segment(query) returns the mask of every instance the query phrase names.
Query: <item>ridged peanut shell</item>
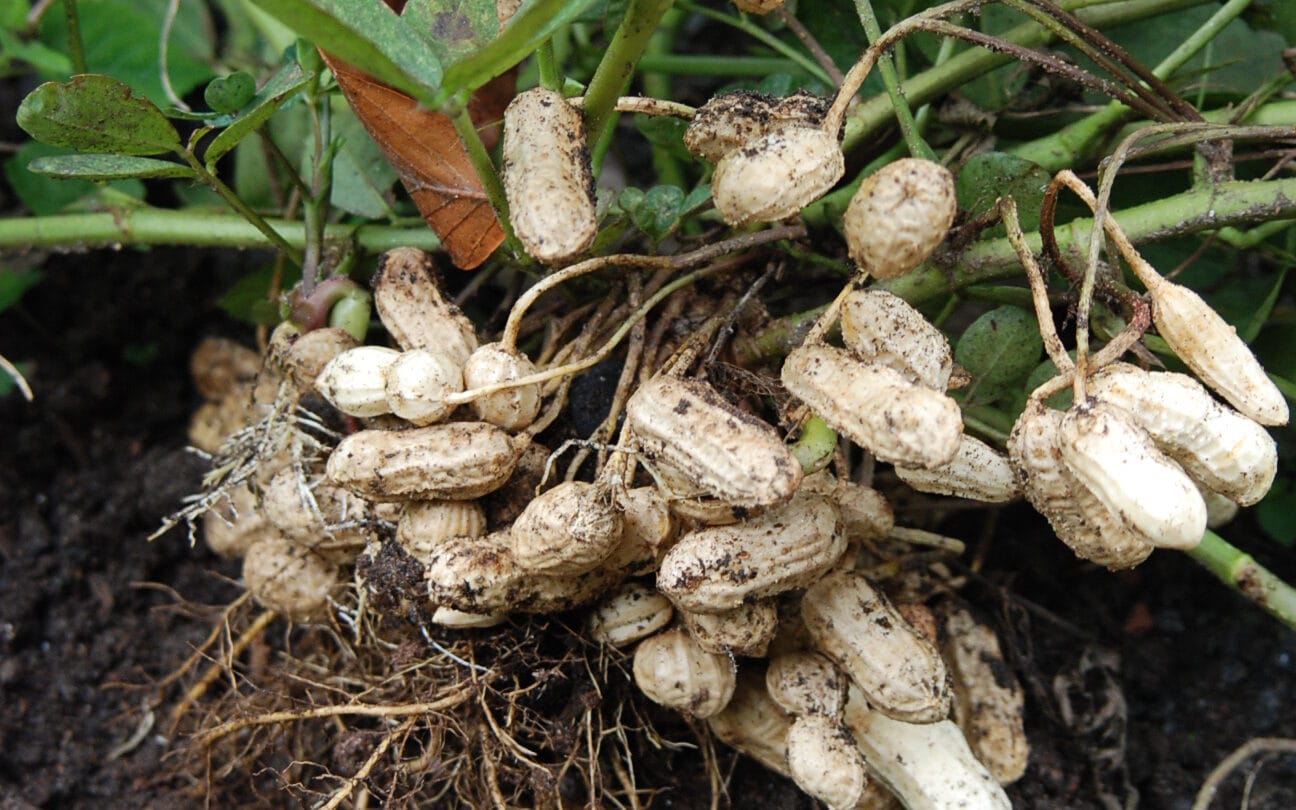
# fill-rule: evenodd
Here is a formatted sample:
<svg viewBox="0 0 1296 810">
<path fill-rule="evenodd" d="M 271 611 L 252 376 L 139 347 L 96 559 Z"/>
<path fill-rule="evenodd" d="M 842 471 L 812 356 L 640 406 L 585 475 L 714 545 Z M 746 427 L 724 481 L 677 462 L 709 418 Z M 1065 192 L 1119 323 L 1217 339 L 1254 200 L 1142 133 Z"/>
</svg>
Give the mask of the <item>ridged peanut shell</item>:
<svg viewBox="0 0 1296 810">
<path fill-rule="evenodd" d="M 578 574 L 592 569 L 606 558 L 620 539 L 623 525 L 621 514 L 608 487 L 571 480 L 561 484 L 535 497 L 513 524 L 512 531 L 515 557 L 520 565 L 530 571 L 548 574 Z"/>
<path fill-rule="evenodd" d="M 842 517 L 846 536 L 849 541 L 880 539 L 888 535 L 895 524 L 894 511 L 883 495 L 875 489 L 853 481 L 838 479 L 825 470 L 805 477 L 803 487 L 805 492 L 824 495 L 836 504 Z"/>
<path fill-rule="evenodd" d="M 819 495 L 798 495 L 791 503 L 737 525 L 709 528 L 687 534 L 665 555 L 657 577 L 657 588 L 682 609 L 698 613 L 719 613 L 739 607 L 745 603 L 811 584 L 835 563 L 845 549 L 839 513 L 833 503 Z"/>
<path fill-rule="evenodd" d="M 1149 284 L 1153 320 L 1159 333 L 1183 361 L 1206 385 L 1214 390 L 1244 415 L 1263 425 L 1282 425 L 1288 422 L 1289 410 L 1286 400 L 1233 327 L 1191 289 L 1157 278 Z"/>
<path fill-rule="evenodd" d="M 749 603 L 731 610 L 718 613 L 695 613 L 682 610 L 678 612 L 680 620 L 693 638 L 703 649 L 709 652 L 760 658 L 765 656 L 778 627 L 778 610 L 774 599 L 765 599 Z"/>
<path fill-rule="evenodd" d="M 763 678 L 756 672 L 746 669 L 738 675 L 736 687 L 728 704 L 722 711 L 708 718 L 708 725 L 715 736 L 730 746 L 751 757 L 768 769 L 785 776 L 789 775 L 786 740 L 794 719 L 773 701 L 766 690 Z"/>
<path fill-rule="evenodd" d="M 863 757 L 850 733 L 839 720 L 819 714 L 808 714 L 796 718 L 789 731 L 787 739 L 787 757 L 789 770 L 793 779 L 802 790 L 823 802 L 831 810 L 853 810 L 863 796 L 868 779 Z"/>
<path fill-rule="evenodd" d="M 980 440 L 965 434 L 961 438 L 957 454 L 949 463 L 932 469 L 911 468 L 897 465 L 894 470 L 900 479 L 918 491 L 952 496 L 985 502 L 997 503 L 1010 501 L 1019 496 L 1021 491 L 1013 470 L 1007 458 Z"/>
<path fill-rule="evenodd" d="M 317 616 L 327 607 L 329 595 L 337 585 L 338 570 L 319 555 L 279 537 L 268 537 L 260 540 L 249 548 L 244 558 L 242 571 L 244 583 L 248 590 L 261 605 L 294 620 L 301 620 Z"/>
<path fill-rule="evenodd" d="M 386 376 L 388 368 L 401 357 L 401 353 L 389 348 L 377 346 L 361 346 L 342 352 L 328 362 L 315 380 L 316 390 L 337 409 L 352 416 L 371 417 L 389 413 Z"/>
<path fill-rule="evenodd" d="M 622 512 L 622 530 L 621 537 L 603 565 L 622 571 L 630 577 L 656 571 L 660 561 L 675 539 L 676 527 L 668 506 L 655 487 L 646 486 L 628 489 L 617 494 L 617 502 Z"/>
<path fill-rule="evenodd" d="M 504 119 L 502 179 L 514 230 L 528 253 L 541 262 L 558 263 L 584 251 L 593 241 L 597 228 L 593 182 L 581 113 L 556 92 L 540 87 L 518 94 L 505 110 Z"/>
<path fill-rule="evenodd" d="M 898 372 L 884 366 L 862 364 L 843 350 L 823 345 L 803 345 L 788 355 L 782 370 L 782 380 L 788 391 L 804 402 L 831 426 L 884 461 L 909 467 L 934 468 L 950 462 L 957 453 L 963 429 L 961 412 L 956 402 L 943 394 L 911 383 Z"/>
<path fill-rule="evenodd" d="M 953 368 L 953 352 L 944 334 L 911 305 L 898 296 L 885 290 L 871 288 L 851 290 L 843 303 L 841 313 L 842 340 L 849 351 L 863 361 L 887 366 L 899 372 L 911 382 L 942 392 L 948 387 Z"/>
<path fill-rule="evenodd" d="M 388 366 L 385 373 L 385 393 L 388 410 L 395 415 L 416 425 L 424 426 L 444 421 L 456 407 L 445 401 L 447 397 L 464 389 L 464 379 L 461 367 L 448 355 L 439 351 L 423 349 L 406 350 Z"/>
<path fill-rule="evenodd" d="M 441 544 L 453 537 L 481 537 L 486 533 L 487 523 L 484 511 L 476 500 L 427 500 L 409 502 L 404 506 L 397 527 L 396 540 L 409 554 L 422 563 L 426 562 Z"/>
<path fill-rule="evenodd" d="M 730 700 L 736 686 L 736 674 L 734 665 L 728 656 L 706 652 L 681 628 L 672 628 L 646 639 L 636 649 L 633 662 L 633 674 L 637 686 L 652 701 L 690 714 L 699 718 L 708 718 L 720 712 Z"/>
<path fill-rule="evenodd" d="M 788 712 L 799 715 L 817 714 L 832 718 L 840 717 L 844 706 L 847 684 L 847 677 L 833 662 L 820 653 L 809 651 L 794 651 L 771 657 L 766 674 L 766 686 L 772 699 Z"/>
<path fill-rule="evenodd" d="M 949 714 L 951 696 L 946 683 L 946 668 L 933 644 L 917 634 L 882 594 L 859 572 L 840 572 L 829 575 L 810 587 L 802 599 L 802 619 L 818 650 L 834 661 L 864 693 L 872 707 L 891 716 L 913 722 L 935 722 Z"/>
<path fill-rule="evenodd" d="M 372 430 L 360 431 L 344 438 L 329 457 L 326 470 L 329 480 L 371 500 L 380 501 L 420 500 L 462 500 L 478 498 L 502 485 L 509 477 L 522 446 L 500 428 L 485 423 L 467 422 L 437 425 L 401 431 Z"/>
<path fill-rule="evenodd" d="M 1206 509 L 1202 497 L 1184 471 L 1156 448 L 1146 431 L 1134 424 L 1133 418 L 1116 407 L 1091 399 L 1072 408 L 1064 415 L 1060 428 L 1060 446 L 1063 460 L 1076 478 L 1136 534 L 1156 546 L 1189 550 L 1199 544 L 1206 527 Z"/>
<path fill-rule="evenodd" d="M 655 633 L 669 624 L 673 616 L 673 608 L 667 599 L 648 586 L 635 582 L 627 582 L 603 600 L 591 614 L 588 623 L 589 635 L 596 641 L 618 647 L 628 646 Z"/>
<path fill-rule="evenodd" d="M 259 508 L 256 496 L 247 485 L 237 485 L 226 490 L 226 497 L 220 500 L 203 515 L 203 536 L 208 547 L 218 555 L 229 558 L 242 557 L 253 544 L 262 538 L 276 533 Z"/>
<path fill-rule="evenodd" d="M 261 509 L 267 520 L 278 529 L 284 538 L 300 546 L 311 549 L 331 560 L 339 562 L 355 557 L 370 539 L 372 531 L 368 524 L 370 502 L 319 478 L 303 480 L 291 465 L 278 472 L 264 487 Z"/>
<path fill-rule="evenodd" d="M 541 392 L 539 383 L 509 389 L 475 399 L 472 403 L 472 408 L 480 420 L 514 431 L 525 428 L 535 421 L 541 407 Z M 523 354 L 505 349 L 502 344 L 493 343 L 480 346 L 468 360 L 463 369 L 464 387 L 469 390 L 521 379 L 538 371 L 533 363 Z"/>
<path fill-rule="evenodd" d="M 444 298 L 435 279 L 434 261 L 430 255 L 412 246 L 392 249 L 383 255 L 373 282 L 375 307 L 385 327 L 399 346 L 406 350 L 421 348 L 443 352 L 462 367 L 478 344 L 474 326 L 454 304 Z"/>
<path fill-rule="evenodd" d="M 819 127 L 782 127 L 727 154 L 717 165 L 712 178 L 712 195 L 717 209 L 726 223 L 733 226 L 781 220 L 797 215 L 803 207 L 819 198 L 834 186 L 844 173 L 844 160 L 836 135 Z"/>
<path fill-rule="evenodd" d="M 849 253 L 863 271 L 878 279 L 892 279 L 909 272 L 929 256 L 946 236 L 957 210 L 953 175 L 942 165 L 924 159 L 904 158 L 888 164 L 865 178 L 852 198 L 843 218 Z"/>
<path fill-rule="evenodd" d="M 735 506 L 765 506 L 788 501 L 801 482 L 802 467 L 771 426 L 725 401 L 713 388 L 700 381 L 658 376 L 640 387 L 626 404 L 627 419 L 645 456 L 651 461 L 660 459 L 705 493 Z"/>
<path fill-rule="evenodd" d="M 695 156 L 716 164 L 729 153 L 776 130 L 789 126 L 814 126 L 821 122 L 828 106 L 827 99 L 802 91 L 780 98 L 749 90 L 735 90 L 715 95 L 695 111 L 683 135 L 684 146 Z"/>
<path fill-rule="evenodd" d="M 353 336 L 344 329 L 332 327 L 312 330 L 301 335 L 294 341 L 288 351 L 285 362 L 293 383 L 300 391 L 307 392 L 315 389 L 315 383 L 319 375 L 331 360 L 343 352 L 358 347 L 359 344 Z"/>
<path fill-rule="evenodd" d="M 1146 431 L 1160 450 L 1176 461 L 1193 480 L 1243 506 L 1254 505 L 1268 492 L 1276 475 L 1278 447 L 1265 429 L 1252 420 L 1220 404 L 1198 383 L 1186 375 L 1169 372 L 1148 372 L 1130 364 L 1116 363 L 1105 367 L 1088 380 L 1089 395 L 1125 410 Z"/>
</svg>

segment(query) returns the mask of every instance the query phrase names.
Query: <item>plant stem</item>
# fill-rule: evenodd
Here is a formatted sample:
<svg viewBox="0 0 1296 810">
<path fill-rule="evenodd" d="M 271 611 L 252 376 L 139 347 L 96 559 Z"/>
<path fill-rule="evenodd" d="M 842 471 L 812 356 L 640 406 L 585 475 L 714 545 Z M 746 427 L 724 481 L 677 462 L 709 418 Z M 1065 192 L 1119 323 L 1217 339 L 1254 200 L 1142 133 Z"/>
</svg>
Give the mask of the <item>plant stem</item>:
<svg viewBox="0 0 1296 810">
<path fill-rule="evenodd" d="M 541 44 L 536 53 L 536 58 L 539 74 L 540 85 L 545 88 L 557 92 L 561 92 L 563 84 L 562 74 L 558 67 L 554 44 L 552 37 Z"/>
<path fill-rule="evenodd" d="M 79 24 L 79 17 L 77 0 L 64 0 L 69 55 L 71 60 L 74 74 L 86 74 L 88 70 Z"/>
<path fill-rule="evenodd" d="M 1212 531 L 1207 530 L 1200 545 L 1186 553 L 1224 583 L 1249 599 L 1289 627 L 1296 628 L 1296 589 L 1259 564 L 1248 554 L 1232 545 Z"/>
<path fill-rule="evenodd" d="M 671 7 L 673 0 L 631 0 L 626 12 L 592 78 L 585 93 L 584 116 L 588 144 L 597 144 L 614 121 L 616 100 L 623 94 L 649 41 L 661 18 Z"/>
<path fill-rule="evenodd" d="M 300 268 L 303 263 L 302 251 L 291 245 L 271 227 L 263 217 L 251 208 L 231 189 L 201 163 L 190 149 L 181 149 L 180 153 L 199 176 L 202 181 L 224 199 L 226 203 L 266 237 L 269 241 L 280 249 Z"/>
<path fill-rule="evenodd" d="M 709 76 L 764 76 L 774 73 L 788 73 L 796 75 L 803 72 L 798 64 L 788 59 L 777 57 L 689 55 L 685 54 L 659 54 L 647 53 L 640 59 L 639 66 L 641 70 L 678 75 Z"/>
<path fill-rule="evenodd" d="M 94 248 L 120 248 L 124 246 L 179 245 L 206 247 L 263 249 L 279 245 L 279 241 L 272 242 L 265 233 L 242 217 L 208 210 L 167 210 L 143 207 L 107 212 L 0 219 L 0 248 L 84 250 Z M 378 225 L 349 226 L 336 224 L 325 226 L 325 239 L 331 242 L 354 241 L 366 250 L 379 252 L 402 246 L 413 246 L 429 251 L 440 250 L 440 243 L 435 234 L 423 224 L 409 228 Z M 297 248 L 304 246 L 306 240 L 303 222 L 290 220 L 261 220 L 275 232 L 279 240 Z"/>
<path fill-rule="evenodd" d="M 687 10 L 722 22 L 756 39 L 795 63 L 811 76 L 828 85 L 835 84 L 831 76 L 811 57 L 792 47 L 760 26 L 746 18 L 727 14 L 690 2 L 681 2 L 681 7 Z"/>
<path fill-rule="evenodd" d="M 958 54 L 943 64 L 913 76 L 901 83 L 900 88 L 910 104 L 919 105 L 933 100 L 946 92 L 1011 61 L 1013 57 L 973 47 Z M 1058 6 L 1073 13 L 1089 25 L 1099 28 L 1127 24 L 1172 11 L 1204 4 L 1202 0 L 1128 0 L 1114 4 L 1108 0 L 1063 0 Z M 870 135 L 885 126 L 893 115 L 890 97 L 883 95 L 862 102 L 846 119 L 843 149 L 849 151 Z M 1027 47 L 1039 46 L 1050 41 L 1052 37 L 1036 22 L 1025 22 L 1000 35 L 1001 39 Z"/>
<path fill-rule="evenodd" d="M 491 159 L 471 118 L 466 104 L 461 104 L 452 120 L 488 198 L 505 233 L 505 239 L 510 251 L 517 257 L 524 257 L 528 255 L 518 241 L 510 221 L 508 204 L 501 182 Z"/>
<path fill-rule="evenodd" d="M 894 61 L 889 53 L 884 53 L 878 59 L 877 65 L 897 120 L 903 138 L 907 145 L 912 156 L 929 160 L 936 160 L 936 155 L 920 134 L 910 108 L 900 84 Z M 874 43 L 881 37 L 882 33 L 872 6 L 871 0 L 856 0 L 855 4 L 858 15 L 870 43 Z"/>
</svg>

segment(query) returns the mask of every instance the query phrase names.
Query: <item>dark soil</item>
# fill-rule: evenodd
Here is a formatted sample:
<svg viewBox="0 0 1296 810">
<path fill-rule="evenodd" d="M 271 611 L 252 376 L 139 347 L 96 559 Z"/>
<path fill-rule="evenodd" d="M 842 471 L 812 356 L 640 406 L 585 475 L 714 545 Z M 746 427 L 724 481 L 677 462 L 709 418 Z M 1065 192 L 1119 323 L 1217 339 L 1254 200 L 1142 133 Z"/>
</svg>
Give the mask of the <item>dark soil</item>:
<svg viewBox="0 0 1296 810">
<path fill-rule="evenodd" d="M 169 771 L 171 743 L 159 736 L 168 706 L 147 706 L 151 691 L 140 687 L 172 670 L 207 633 L 211 615 L 184 605 L 220 605 L 236 595 L 237 566 L 189 545 L 178 531 L 150 544 L 143 539 L 198 481 L 201 466 L 182 450 L 187 417 L 198 402 L 187 377 L 187 354 L 203 334 L 252 335 L 214 310 L 211 303 L 246 265 L 249 257 L 159 250 L 50 259 L 44 281 L 0 319 L 0 353 L 33 364 L 34 405 L 11 395 L 0 401 L 0 417 L 6 427 L 0 453 L 0 808 L 193 807 L 195 799 Z M 1033 748 L 1030 770 L 1011 794 L 1021 808 L 1188 808 L 1203 777 L 1226 753 L 1255 736 L 1296 737 L 1296 635 L 1214 581 L 1184 556 L 1161 552 L 1132 574 L 1115 575 L 1076 562 L 1031 511 L 1016 506 L 999 513 L 997 532 L 966 595 L 996 618 L 1028 691 L 1028 728 Z M 695 754 L 642 747 L 639 781 L 663 788 L 653 807 L 709 807 L 710 788 Z M 734 769 L 729 791 L 733 806 L 811 807 L 793 786 L 744 761 Z M 1253 777 L 1249 808 L 1296 808 L 1296 756 L 1245 765 Z M 1290 579 L 1296 577 L 1296 560 L 1265 545 L 1244 516 L 1225 533 Z M 138 745 L 114 759 L 109 754 L 135 733 L 150 708 L 159 720 Z M 984 512 L 944 526 L 973 544 L 982 533 Z M 1244 774 L 1229 779 L 1213 807 L 1240 807 Z M 680 720 L 663 715 L 658 727 L 675 739 L 688 739 Z M 1059 711 L 1060 694 L 1071 712 Z"/>
</svg>

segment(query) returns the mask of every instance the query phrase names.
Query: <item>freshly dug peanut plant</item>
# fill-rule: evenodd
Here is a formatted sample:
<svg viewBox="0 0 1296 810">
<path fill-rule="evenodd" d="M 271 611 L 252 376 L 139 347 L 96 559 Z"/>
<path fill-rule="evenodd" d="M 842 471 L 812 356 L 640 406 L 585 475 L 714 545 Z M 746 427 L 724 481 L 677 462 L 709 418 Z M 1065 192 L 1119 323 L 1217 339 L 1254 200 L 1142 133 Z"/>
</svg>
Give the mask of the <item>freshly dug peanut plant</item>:
<svg viewBox="0 0 1296 810">
<path fill-rule="evenodd" d="M 597 233 L 594 188 L 581 114 L 558 93 L 544 88 L 534 88 L 517 95 L 505 111 L 504 120 L 502 177 L 514 230 L 529 254 L 544 263 L 560 263 L 587 249 Z"/>
</svg>

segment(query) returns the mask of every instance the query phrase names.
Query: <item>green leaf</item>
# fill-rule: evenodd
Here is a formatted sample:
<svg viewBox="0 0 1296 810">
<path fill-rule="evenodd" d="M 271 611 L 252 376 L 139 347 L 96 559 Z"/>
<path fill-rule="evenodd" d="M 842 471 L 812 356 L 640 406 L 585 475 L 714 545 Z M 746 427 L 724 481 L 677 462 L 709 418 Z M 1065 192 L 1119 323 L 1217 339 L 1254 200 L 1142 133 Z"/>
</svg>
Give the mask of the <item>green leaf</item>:
<svg viewBox="0 0 1296 810">
<path fill-rule="evenodd" d="M 1034 316 L 1030 311 L 1015 306 L 1003 306 L 983 314 L 970 325 L 959 339 L 955 352 L 955 360 L 967 370 L 974 380 L 967 390 L 967 400 L 973 400 L 975 395 L 982 400 L 993 399 L 1014 383 L 1022 380 L 1037 366 L 1043 346 Z"/>
<path fill-rule="evenodd" d="M 392 213 L 387 193 L 397 180 L 397 175 L 358 119 L 344 106 L 333 111 L 333 131 L 340 144 L 333 158 L 331 200 L 333 205 L 347 212 L 371 219 L 388 218 Z"/>
<path fill-rule="evenodd" d="M 652 116 L 637 113 L 634 117 L 635 126 L 649 142 L 668 151 L 673 156 L 682 160 L 690 161 L 694 159 L 683 144 L 683 134 L 689 125 L 687 121 L 668 116 Z"/>
<path fill-rule="evenodd" d="M 15 72 L 11 66 L 14 61 L 28 64 L 42 74 L 66 75 L 71 73 L 71 62 L 67 56 L 38 41 L 28 41 L 21 39 L 8 31 L 0 31 L 0 75 Z"/>
<path fill-rule="evenodd" d="M 374 77 L 420 100 L 426 100 L 442 83 L 441 64 L 418 35 L 380 0 L 252 0 L 255 4 L 270 13 L 303 37 L 312 41 L 326 51 Z"/>
<path fill-rule="evenodd" d="M 666 236 L 678 221 L 682 204 L 685 196 L 681 188 L 671 185 L 659 185 L 648 190 L 639 202 L 628 211 L 634 224 L 655 241 L 659 241 Z"/>
<path fill-rule="evenodd" d="M 441 89 L 433 103 L 438 108 L 461 92 L 474 90 L 505 72 L 531 54 L 558 29 L 569 23 L 595 2 L 595 0 L 527 0 L 513 17 L 507 27 L 488 45 L 448 66 L 443 79 Z"/>
<path fill-rule="evenodd" d="M 402 18 L 432 49 L 444 65 L 470 55 L 493 40 L 499 33 L 499 24 L 494 0 L 408 0 L 402 13 Z"/>
<path fill-rule="evenodd" d="M 249 74 L 243 71 L 236 72 L 213 79 L 204 90 L 204 100 L 210 109 L 219 113 L 234 113 L 250 102 L 256 91 L 255 79 Z"/>
<path fill-rule="evenodd" d="M 107 154 L 80 153 L 76 154 L 42 157 L 32 161 L 28 166 L 29 170 L 36 173 L 60 178 L 96 181 L 120 180 L 130 178 L 156 179 L 169 178 L 193 178 L 197 174 L 188 166 L 174 162 L 149 158 Z"/>
<path fill-rule="evenodd" d="M 1239 337 L 1249 344 L 1255 340 L 1268 319 L 1277 301 L 1290 266 L 1285 266 L 1270 278 L 1241 280 L 1242 283 L 1232 284 L 1212 297 L 1212 305 L 1228 291 L 1230 299 L 1236 300 L 1238 305 L 1236 311 L 1240 317 L 1235 321 L 1229 319 L 1231 323 L 1236 323 Z M 1229 318 L 1225 311 L 1232 308 L 1227 306 L 1217 306 L 1217 310 L 1224 317 Z"/>
<path fill-rule="evenodd" d="M 38 216 L 54 214 L 66 209 L 78 200 L 98 193 L 101 187 L 87 180 L 75 180 L 59 179 L 31 172 L 27 165 L 41 157 L 69 154 L 68 150 L 34 141 L 29 141 L 4 163 L 4 174 L 14 192 L 30 212 Z M 111 183 L 111 187 L 137 198 L 143 197 L 143 185 L 135 180 L 124 180 Z"/>
<path fill-rule="evenodd" d="M 45 143 L 83 151 L 143 155 L 157 154 L 180 149 L 179 133 L 153 103 L 133 94 L 129 86 L 113 78 L 92 74 L 79 76 L 65 83 L 48 82 L 38 87 L 23 100 L 18 109 L 17 122 L 32 137 Z"/>
<path fill-rule="evenodd" d="M 235 318 L 257 324 L 274 324 L 280 320 L 279 304 L 268 297 L 275 271 L 273 265 L 266 264 L 250 272 L 233 285 L 221 298 L 218 303 L 221 308 Z M 289 289 L 297 282 L 300 272 L 298 268 L 290 267 L 285 270 L 281 285 L 283 289 Z"/>
<path fill-rule="evenodd" d="M 204 153 L 204 160 L 209 167 L 232 149 L 238 142 L 264 124 L 281 105 L 309 82 L 314 76 L 305 74 L 296 62 L 290 62 L 269 79 L 251 100 L 248 106 L 222 131 L 211 142 Z"/>
<path fill-rule="evenodd" d="M 706 205 L 711 200 L 711 187 L 709 183 L 702 183 L 696 187 L 685 197 L 680 206 L 680 216 L 682 217 L 694 213 Z"/>
<path fill-rule="evenodd" d="M 25 292 L 41 280 L 41 273 L 37 270 L 16 270 L 4 268 L 0 268 L 0 311 L 4 311 L 18 302 Z"/>
<path fill-rule="evenodd" d="M 997 198 L 1010 195 L 1016 202 L 1023 230 L 1029 232 L 1038 228 L 1039 220 L 1038 210 L 1051 175 L 1040 166 L 1030 161 L 1004 153 L 991 152 L 975 155 L 966 162 L 960 171 L 956 183 L 956 194 L 960 210 L 968 211 L 975 215 L 983 213 L 993 207 Z"/>
</svg>

